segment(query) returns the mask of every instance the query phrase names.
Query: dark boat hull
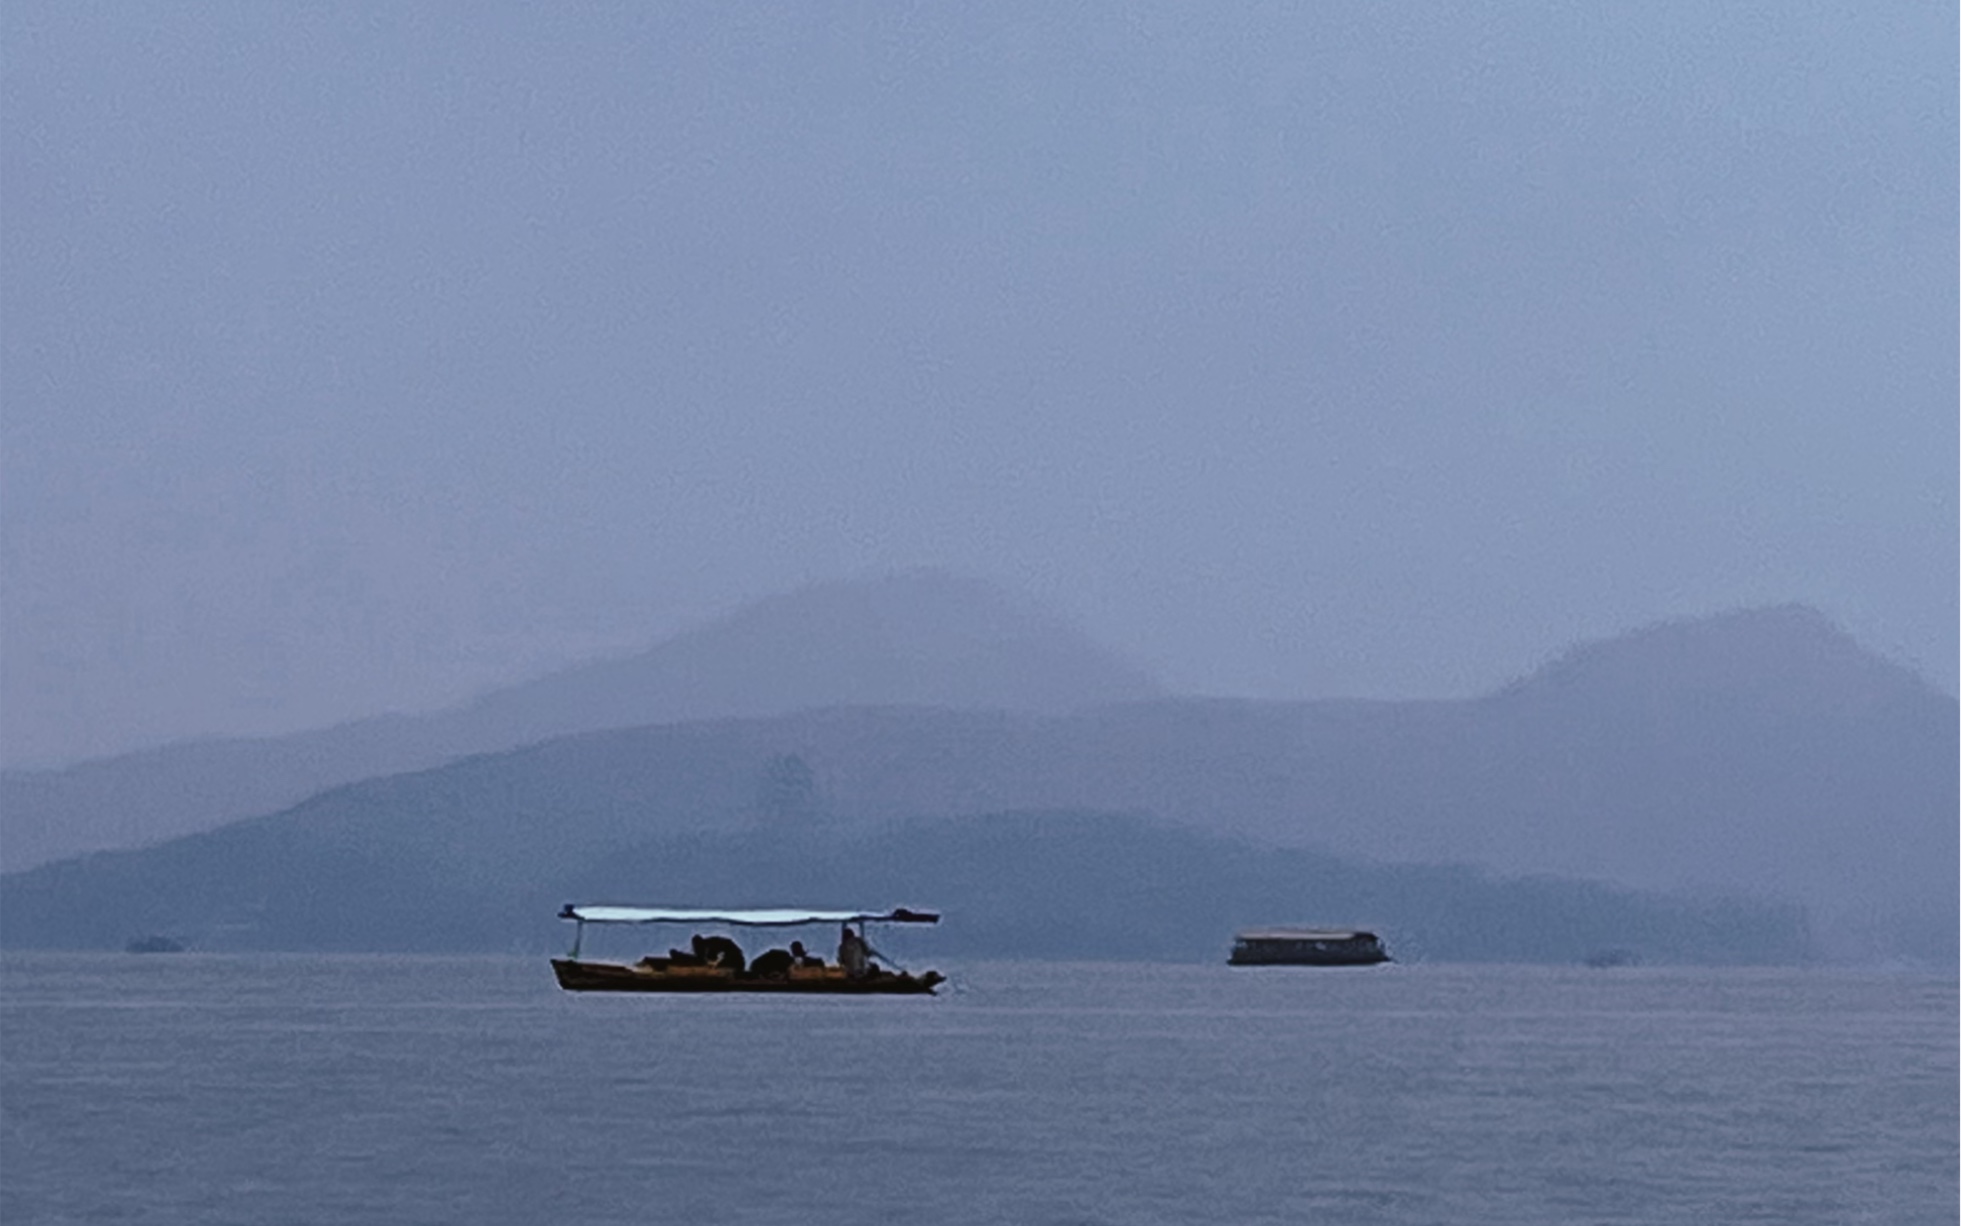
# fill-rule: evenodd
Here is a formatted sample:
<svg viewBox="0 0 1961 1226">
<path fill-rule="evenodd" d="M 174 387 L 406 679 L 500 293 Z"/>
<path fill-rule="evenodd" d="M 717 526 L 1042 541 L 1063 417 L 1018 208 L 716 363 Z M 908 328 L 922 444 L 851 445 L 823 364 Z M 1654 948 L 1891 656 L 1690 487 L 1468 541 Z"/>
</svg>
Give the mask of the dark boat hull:
<svg viewBox="0 0 1961 1226">
<path fill-rule="evenodd" d="M 569 991 L 680 993 L 840 994 L 845 995 L 932 995 L 944 977 L 929 971 L 922 975 L 881 972 L 854 980 L 836 968 L 797 970 L 783 977 L 752 977 L 713 967 L 656 968 L 553 958 L 552 965 L 560 988 Z"/>
<path fill-rule="evenodd" d="M 1227 962 L 1235 966 L 1365 966 L 1392 961 L 1379 937 L 1367 931 L 1279 930 L 1241 933 L 1235 941 Z"/>
<path fill-rule="evenodd" d="M 1249 954 L 1236 951 L 1229 957 L 1229 966 L 1365 966 L 1383 964 L 1393 960 L 1385 951 L 1330 951 L 1308 954 Z"/>
</svg>

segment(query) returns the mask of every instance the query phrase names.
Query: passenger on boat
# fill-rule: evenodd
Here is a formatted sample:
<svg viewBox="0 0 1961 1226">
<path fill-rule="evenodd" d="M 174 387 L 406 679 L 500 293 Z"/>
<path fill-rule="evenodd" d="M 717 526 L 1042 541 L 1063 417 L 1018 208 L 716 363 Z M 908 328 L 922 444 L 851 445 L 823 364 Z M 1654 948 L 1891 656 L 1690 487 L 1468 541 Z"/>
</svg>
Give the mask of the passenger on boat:
<svg viewBox="0 0 1961 1226">
<path fill-rule="evenodd" d="M 870 948 L 859 934 L 853 931 L 848 924 L 842 927 L 839 950 L 837 955 L 838 963 L 851 978 L 862 978 L 869 970 Z"/>
<path fill-rule="evenodd" d="M 792 952 L 779 948 L 772 948 L 756 957 L 750 964 L 749 969 L 752 974 L 758 977 L 778 978 L 785 977 L 794 963 Z"/>
<path fill-rule="evenodd" d="M 694 950 L 705 965 L 724 968 L 740 973 L 745 969 L 746 959 L 739 945 L 729 937 L 718 935 L 705 938 L 698 935 L 694 939 Z"/>
<path fill-rule="evenodd" d="M 691 952 L 670 948 L 668 960 L 672 966 L 692 967 L 701 967 L 711 965 L 713 961 L 710 955 L 709 938 L 697 933 L 691 936 Z"/>
<path fill-rule="evenodd" d="M 794 965 L 801 968 L 822 968 L 824 964 L 822 959 L 808 954 L 801 941 L 793 941 L 790 950 Z"/>
</svg>

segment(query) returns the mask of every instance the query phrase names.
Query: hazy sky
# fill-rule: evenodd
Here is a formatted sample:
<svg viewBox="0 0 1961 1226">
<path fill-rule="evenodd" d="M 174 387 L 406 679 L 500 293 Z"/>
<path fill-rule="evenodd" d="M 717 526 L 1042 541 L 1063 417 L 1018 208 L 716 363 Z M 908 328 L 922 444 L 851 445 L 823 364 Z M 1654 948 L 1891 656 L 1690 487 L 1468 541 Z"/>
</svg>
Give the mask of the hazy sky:
<svg viewBox="0 0 1961 1226">
<path fill-rule="evenodd" d="M 0 10 L 0 375 L 4 550 L 0 605 L 0 752 L 12 763 L 59 760 L 211 731 L 277 731 L 440 702 L 577 657 L 637 644 L 738 602 L 808 580 L 928 563 L 996 579 L 1046 600 L 1181 688 L 1268 696 L 1469 694 L 1515 675 L 1569 643 L 1663 617 L 1797 599 L 1951 688 L 1957 671 L 1956 30 L 1952 3 L 909 5 L 9 4 Z"/>
</svg>

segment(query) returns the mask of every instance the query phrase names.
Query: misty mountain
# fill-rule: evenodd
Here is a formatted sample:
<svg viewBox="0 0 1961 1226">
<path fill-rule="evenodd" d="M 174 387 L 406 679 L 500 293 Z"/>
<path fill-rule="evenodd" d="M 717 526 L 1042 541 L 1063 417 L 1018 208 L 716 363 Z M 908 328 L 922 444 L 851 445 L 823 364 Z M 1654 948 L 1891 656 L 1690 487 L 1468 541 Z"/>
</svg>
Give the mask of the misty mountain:
<svg viewBox="0 0 1961 1226">
<path fill-rule="evenodd" d="M 1013 814 L 904 822 L 847 835 L 820 825 L 664 836 L 599 852 L 589 848 L 544 863 L 463 861 L 411 840 L 359 847 L 304 819 L 252 821 L 142 851 L 96 855 L 8 877 L 0 888 L 0 933 L 9 947 L 118 949 L 135 933 L 167 933 L 205 950 L 555 950 L 570 934 L 551 918 L 563 900 L 661 901 L 685 905 L 884 905 L 901 900 L 945 909 L 947 921 L 933 932 L 880 934 L 880 944 L 901 957 L 1155 958 L 1194 961 L 1221 960 L 1235 928 L 1288 921 L 1367 925 L 1383 933 L 1400 959 L 1574 962 L 1603 949 L 1627 949 L 1650 961 L 1706 963 L 1794 962 L 1810 953 L 1803 916 L 1797 908 L 1648 894 L 1553 878 L 1503 880 L 1461 867 L 1365 865 L 1301 850 L 1276 850 L 1130 816 L 1088 813 Z M 667 930 L 591 931 L 587 947 L 594 956 L 633 957 L 686 935 Z"/>
<path fill-rule="evenodd" d="M 442 865 L 459 880 L 496 879 L 514 862 L 557 880 L 593 856 L 687 834 L 734 832 L 772 820 L 772 765 L 793 758 L 810 781 L 798 811 L 824 815 L 841 833 L 902 819 L 1041 809 L 1140 813 L 1220 834 L 1383 864 L 1461 862 L 1492 870 L 1610 881 L 1632 888 L 1734 892 L 1805 905 L 1829 956 L 1952 959 L 1955 945 L 1956 747 L 1961 731 L 1955 700 L 1863 649 L 1814 612 L 1783 607 L 1680 622 L 1579 648 L 1501 692 L 1475 701 L 1270 703 L 1165 699 L 1058 714 L 901 708 L 830 708 L 774 718 L 695 722 L 587 734 L 326 791 L 271 821 L 296 823 L 351 857 L 388 847 L 392 862 Z"/>
<path fill-rule="evenodd" d="M 1634 884 L 1722 882 L 1809 900 L 1820 921 L 1846 937 L 1900 950 L 1932 935 L 1922 951 L 1953 959 L 1956 887 L 1957 746 L 1961 746 L 1961 716 L 1956 701 L 1909 671 L 1871 654 L 1813 610 L 1787 607 L 1661 626 L 1579 650 L 1477 706 L 1475 735 L 1462 749 L 1503 771 L 1465 763 L 1452 775 L 1465 803 L 1500 818 L 1448 841 L 1448 853 L 1493 862 L 1530 862 L 1545 871 L 1610 874 Z"/>
<path fill-rule="evenodd" d="M 0 773 L 0 864 L 15 870 L 83 851 L 138 846 L 284 808 L 326 788 L 584 731 L 735 716 L 763 716 L 838 704 L 894 704 L 1052 712 L 1161 694 L 1152 678 L 1096 645 L 1065 621 L 983 582 L 926 569 L 883 577 L 816 584 L 762 601 L 628 658 L 596 662 L 491 693 L 462 708 L 420 716 L 392 715 L 286 737 L 192 742 L 55 769 Z"/>
</svg>

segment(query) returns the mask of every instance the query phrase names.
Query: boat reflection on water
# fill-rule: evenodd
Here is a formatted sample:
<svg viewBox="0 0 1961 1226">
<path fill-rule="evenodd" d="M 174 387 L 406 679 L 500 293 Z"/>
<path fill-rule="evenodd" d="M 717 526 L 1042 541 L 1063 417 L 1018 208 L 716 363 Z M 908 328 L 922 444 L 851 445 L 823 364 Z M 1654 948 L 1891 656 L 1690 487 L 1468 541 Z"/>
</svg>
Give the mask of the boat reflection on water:
<svg viewBox="0 0 1961 1226">
<path fill-rule="evenodd" d="M 867 926 L 873 923 L 935 924 L 938 914 L 901 908 L 884 911 L 826 911 L 783 909 L 741 909 L 715 910 L 566 904 L 558 916 L 579 924 L 571 953 L 551 961 L 559 986 L 568 991 L 878 995 L 931 995 L 945 977 L 934 970 L 917 974 L 878 962 L 885 957 L 870 945 Z M 694 936 L 688 950 L 671 949 L 666 956 L 650 955 L 630 964 L 583 960 L 581 954 L 586 924 L 722 926 L 765 929 L 837 924 L 841 930 L 837 962 L 831 964 L 804 952 L 801 941 L 748 959 L 731 938 Z"/>
</svg>

